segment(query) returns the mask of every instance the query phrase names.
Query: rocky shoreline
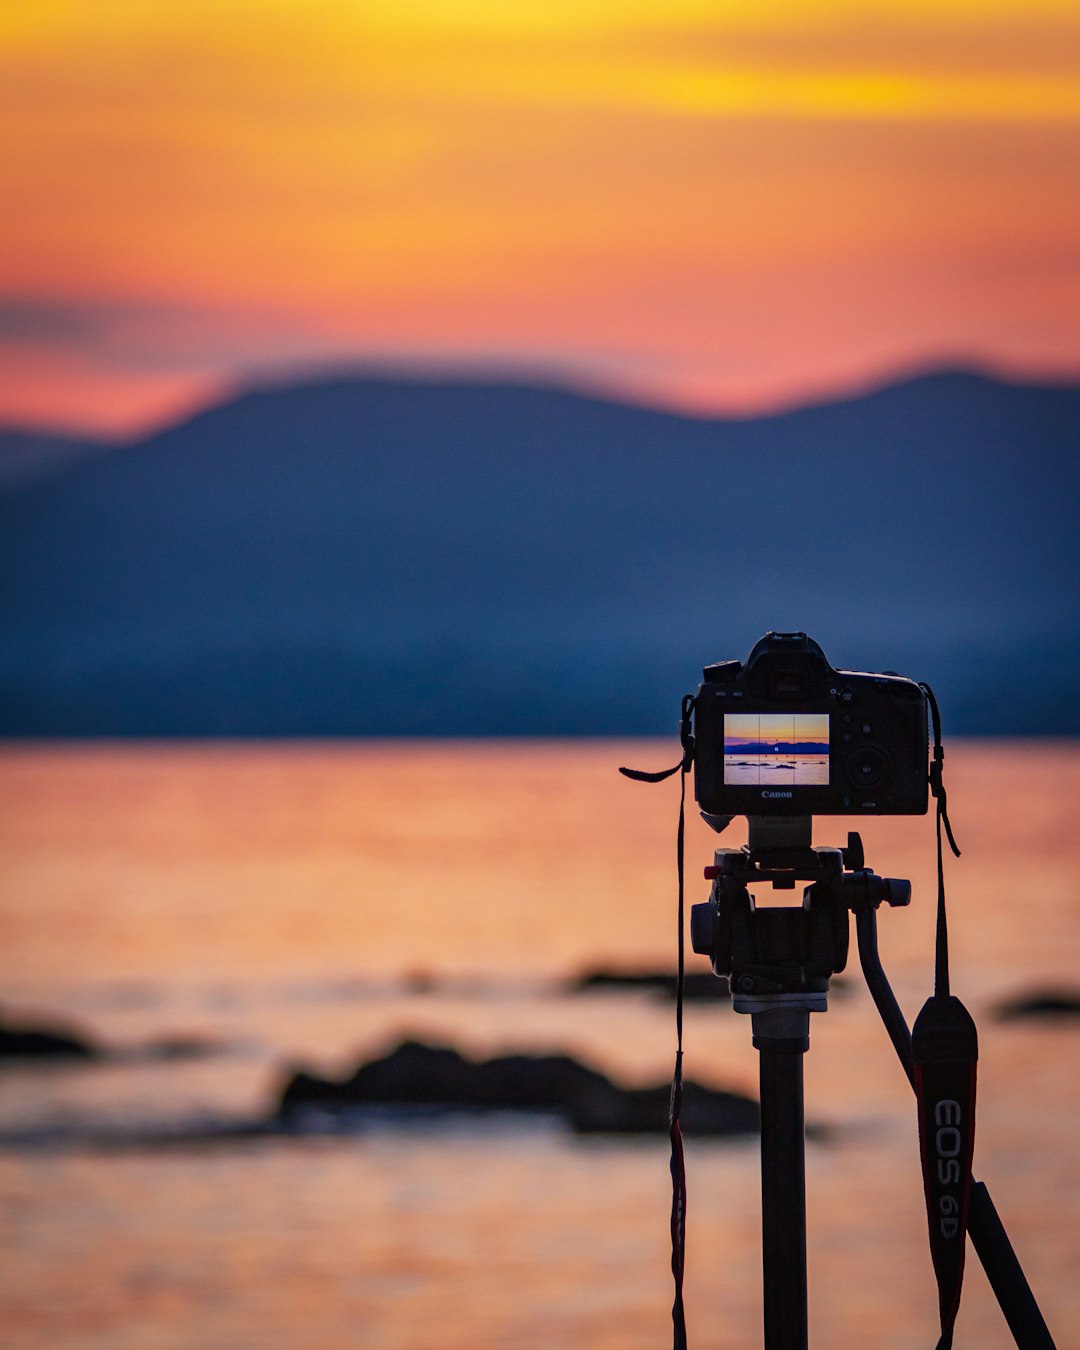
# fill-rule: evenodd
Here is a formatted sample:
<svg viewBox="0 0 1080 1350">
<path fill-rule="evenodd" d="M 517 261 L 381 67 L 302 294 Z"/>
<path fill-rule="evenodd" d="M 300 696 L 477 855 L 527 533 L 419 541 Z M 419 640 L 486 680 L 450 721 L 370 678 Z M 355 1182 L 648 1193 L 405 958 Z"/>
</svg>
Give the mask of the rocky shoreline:
<svg viewBox="0 0 1080 1350">
<path fill-rule="evenodd" d="M 406 1040 L 384 1057 L 361 1065 L 350 1075 L 340 1080 L 323 1078 L 299 1071 L 282 1088 L 277 1116 L 286 1126 L 295 1126 L 313 1115 L 329 1122 L 375 1107 L 430 1111 L 535 1112 L 558 1115 L 577 1133 L 644 1134 L 668 1132 L 669 1083 L 642 1088 L 622 1088 L 601 1073 L 566 1055 L 511 1055 L 480 1061 L 470 1060 L 451 1048 Z M 711 1137 L 754 1133 L 760 1128 L 758 1103 L 740 1094 L 709 1089 L 689 1080 L 684 1085 L 682 1122 L 685 1135 Z"/>
</svg>

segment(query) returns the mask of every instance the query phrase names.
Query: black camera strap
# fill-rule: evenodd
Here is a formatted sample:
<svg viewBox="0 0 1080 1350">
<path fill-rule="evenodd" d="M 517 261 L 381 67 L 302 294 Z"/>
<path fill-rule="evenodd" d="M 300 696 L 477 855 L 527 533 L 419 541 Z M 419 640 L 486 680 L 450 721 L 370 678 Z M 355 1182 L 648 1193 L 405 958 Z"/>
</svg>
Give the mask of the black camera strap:
<svg viewBox="0 0 1080 1350">
<path fill-rule="evenodd" d="M 922 684 L 931 711 L 934 744 L 929 786 L 935 799 L 938 889 L 934 994 L 924 1005 L 915 1022 L 912 1033 L 921 1156 L 931 1254 L 938 1286 L 941 1333 L 936 1350 L 951 1350 L 954 1326 L 961 1296 L 970 1198 L 975 1119 L 977 1033 L 974 1021 L 960 1000 L 950 993 L 942 834 L 943 827 L 954 856 L 960 856 L 947 814 L 940 715 L 935 696 L 928 685 Z"/>
<path fill-rule="evenodd" d="M 674 1350 L 687 1350 L 683 1289 L 685 1263 L 686 1181 L 683 1140 L 681 1131 L 685 946 L 685 886 L 684 881 L 686 780 L 693 763 L 692 715 L 695 704 L 695 697 L 687 694 L 682 700 L 680 734 L 684 757 L 668 770 L 650 772 L 620 767 L 620 773 L 636 781 L 657 783 L 680 772 L 680 800 L 677 835 L 678 919 L 676 1003 L 676 1055 L 669 1106 L 670 1170 L 672 1181 L 672 1202 L 670 1224 L 671 1246 L 671 1266 L 675 1290 L 672 1311 Z"/>
</svg>

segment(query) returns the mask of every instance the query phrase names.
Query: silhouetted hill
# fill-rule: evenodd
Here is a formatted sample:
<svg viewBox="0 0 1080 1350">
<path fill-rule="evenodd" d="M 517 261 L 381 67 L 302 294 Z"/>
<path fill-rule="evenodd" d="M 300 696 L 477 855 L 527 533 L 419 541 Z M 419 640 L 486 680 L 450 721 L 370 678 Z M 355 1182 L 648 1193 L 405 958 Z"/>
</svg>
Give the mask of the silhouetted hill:
<svg viewBox="0 0 1080 1350">
<path fill-rule="evenodd" d="M 781 741 L 762 741 L 752 742 L 748 741 L 733 747 L 727 746 L 728 753 L 746 756 L 784 754 L 828 754 L 828 741 L 787 742 Z"/>
<path fill-rule="evenodd" d="M 740 656 L 766 628 L 806 628 L 838 666 L 896 669 L 937 685 L 950 731 L 1078 733 L 1076 539 L 1080 388 L 1020 387 L 959 373 L 925 376 L 856 399 L 755 420 L 696 420 L 525 384 L 338 378 L 254 391 L 141 443 L 83 459 L 0 497 L 0 731 L 7 735 L 364 734 L 615 734 L 672 730 L 680 694 L 696 684 L 703 661 Z"/>
<path fill-rule="evenodd" d="M 0 428 L 0 493 L 34 481 L 84 458 L 107 451 L 109 447 L 98 441 L 51 435 L 45 435 L 16 429 Z"/>
</svg>

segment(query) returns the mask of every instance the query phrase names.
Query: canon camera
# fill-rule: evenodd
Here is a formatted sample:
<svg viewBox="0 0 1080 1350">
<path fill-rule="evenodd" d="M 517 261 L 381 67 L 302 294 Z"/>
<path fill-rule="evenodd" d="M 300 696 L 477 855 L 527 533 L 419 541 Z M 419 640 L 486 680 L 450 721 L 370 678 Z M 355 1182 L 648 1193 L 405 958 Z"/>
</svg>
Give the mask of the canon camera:
<svg viewBox="0 0 1080 1350">
<path fill-rule="evenodd" d="M 920 684 L 891 672 L 880 674 L 835 670 L 818 644 L 803 633 L 769 633 L 755 645 L 744 665 L 735 659 L 707 666 L 694 703 L 695 793 L 701 811 L 713 815 L 846 815 L 925 814 L 928 803 L 928 731 L 926 694 Z"/>
</svg>

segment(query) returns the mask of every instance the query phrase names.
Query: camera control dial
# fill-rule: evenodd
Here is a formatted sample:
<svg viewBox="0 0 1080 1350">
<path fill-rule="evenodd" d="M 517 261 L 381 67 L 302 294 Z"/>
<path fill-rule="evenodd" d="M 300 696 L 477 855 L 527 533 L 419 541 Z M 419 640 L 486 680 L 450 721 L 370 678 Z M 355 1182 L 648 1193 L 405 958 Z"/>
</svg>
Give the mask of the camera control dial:
<svg viewBox="0 0 1080 1350">
<path fill-rule="evenodd" d="M 861 788 L 874 788 L 883 783 L 889 777 L 890 761 L 884 751 L 873 745 L 864 745 L 849 755 L 845 761 L 845 773 L 852 783 Z"/>
</svg>

